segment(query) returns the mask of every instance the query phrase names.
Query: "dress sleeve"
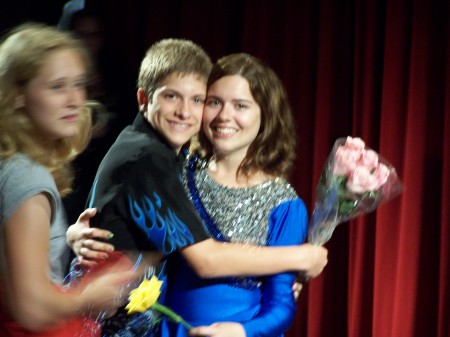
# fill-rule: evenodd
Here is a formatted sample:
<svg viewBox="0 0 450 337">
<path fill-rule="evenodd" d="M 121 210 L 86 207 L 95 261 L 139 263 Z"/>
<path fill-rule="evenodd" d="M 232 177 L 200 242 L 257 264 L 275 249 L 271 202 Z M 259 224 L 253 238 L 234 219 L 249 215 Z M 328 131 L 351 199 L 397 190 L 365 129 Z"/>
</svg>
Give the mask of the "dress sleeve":
<svg viewBox="0 0 450 337">
<path fill-rule="evenodd" d="M 262 287 L 262 301 L 259 313 L 252 320 L 242 323 L 248 337 L 266 337 L 281 336 L 291 325 L 295 316 L 296 310 L 296 303 L 293 294 L 292 287 L 296 277 L 295 273 L 282 273 L 265 278 Z M 275 208 L 271 214 L 269 222 L 269 233 L 268 246 L 295 245 L 303 243 L 306 239 L 308 222 L 306 209 L 303 202 L 299 199 L 295 199 L 284 203 Z"/>
</svg>

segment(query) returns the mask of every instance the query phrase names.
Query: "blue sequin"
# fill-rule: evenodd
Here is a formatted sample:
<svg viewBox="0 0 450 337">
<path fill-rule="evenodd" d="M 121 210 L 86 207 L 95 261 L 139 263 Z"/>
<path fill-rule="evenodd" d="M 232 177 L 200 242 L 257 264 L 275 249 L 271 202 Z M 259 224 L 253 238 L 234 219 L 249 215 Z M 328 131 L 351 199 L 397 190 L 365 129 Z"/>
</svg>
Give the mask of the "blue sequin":
<svg viewBox="0 0 450 337">
<path fill-rule="evenodd" d="M 195 183 L 195 171 L 198 164 L 199 166 L 198 157 L 194 156 L 189 156 L 187 164 L 187 169 L 186 173 L 187 183 L 191 198 L 200 216 L 206 225 L 211 235 L 218 241 L 225 242 L 230 242 L 221 232 L 217 227 L 214 221 L 205 209 L 200 197 L 200 195 Z M 235 287 L 239 287 L 245 289 L 253 290 L 261 286 L 261 281 L 256 277 L 224 277 L 226 278 L 220 278 L 230 285 Z"/>
</svg>

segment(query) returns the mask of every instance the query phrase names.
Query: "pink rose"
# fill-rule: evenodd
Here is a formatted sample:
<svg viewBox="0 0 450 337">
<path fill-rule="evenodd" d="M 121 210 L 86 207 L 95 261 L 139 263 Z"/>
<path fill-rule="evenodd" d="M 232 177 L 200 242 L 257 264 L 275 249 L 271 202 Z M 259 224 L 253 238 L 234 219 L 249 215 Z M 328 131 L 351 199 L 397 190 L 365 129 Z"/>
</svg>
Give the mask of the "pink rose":
<svg viewBox="0 0 450 337">
<path fill-rule="evenodd" d="M 346 140 L 345 147 L 346 147 L 357 150 L 363 150 L 365 147 L 365 143 L 362 139 L 357 137 L 353 138 L 349 136 L 348 136 Z"/>
<path fill-rule="evenodd" d="M 355 169 L 349 177 L 347 183 L 347 187 L 349 191 L 356 193 L 362 193 L 374 190 L 374 186 L 376 185 L 376 178 L 367 167 L 359 166 L 355 168 Z"/>
<path fill-rule="evenodd" d="M 386 182 L 388 178 L 390 173 L 389 169 L 385 164 L 379 163 L 374 171 L 368 168 L 363 166 L 359 166 L 355 168 L 355 169 L 349 177 L 346 185 L 349 191 L 356 193 L 363 193 L 365 192 L 376 191 L 382 187 Z"/>
<path fill-rule="evenodd" d="M 358 166 L 363 166 L 368 168 L 369 170 L 377 167 L 378 161 L 378 155 L 375 151 L 368 149 L 370 150 L 362 150 L 360 158 L 358 162 Z"/>
<path fill-rule="evenodd" d="M 376 181 L 374 186 L 374 190 L 377 190 L 386 183 L 390 174 L 390 172 L 389 168 L 385 165 L 381 163 L 379 163 L 373 173 L 373 177 L 374 176 Z"/>
<path fill-rule="evenodd" d="M 360 160 L 361 154 L 360 150 L 351 149 L 344 146 L 340 146 L 336 151 L 335 158 L 333 166 L 333 174 L 335 175 L 346 176 L 350 175 L 352 171 L 356 168 L 359 160 Z"/>
</svg>

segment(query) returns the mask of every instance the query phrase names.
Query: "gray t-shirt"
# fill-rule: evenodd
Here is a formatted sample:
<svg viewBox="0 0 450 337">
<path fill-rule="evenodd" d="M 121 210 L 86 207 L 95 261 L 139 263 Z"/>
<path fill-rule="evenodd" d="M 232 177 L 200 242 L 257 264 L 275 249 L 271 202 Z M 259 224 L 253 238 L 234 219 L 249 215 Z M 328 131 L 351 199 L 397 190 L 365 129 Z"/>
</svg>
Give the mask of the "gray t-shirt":
<svg viewBox="0 0 450 337">
<path fill-rule="evenodd" d="M 67 222 L 65 212 L 59 194 L 52 176 L 46 168 L 41 165 L 34 162 L 24 155 L 20 154 L 14 156 L 8 160 L 0 161 L 0 275 L 4 275 L 7 271 L 6 268 L 4 246 L 4 230 L 3 226 L 20 205 L 32 197 L 40 193 L 45 193 L 50 196 L 52 211 L 52 215 L 50 227 L 49 276 L 55 282 L 59 283 L 63 280 L 69 258 L 69 250 L 66 244 L 65 233 L 67 229 Z"/>
</svg>

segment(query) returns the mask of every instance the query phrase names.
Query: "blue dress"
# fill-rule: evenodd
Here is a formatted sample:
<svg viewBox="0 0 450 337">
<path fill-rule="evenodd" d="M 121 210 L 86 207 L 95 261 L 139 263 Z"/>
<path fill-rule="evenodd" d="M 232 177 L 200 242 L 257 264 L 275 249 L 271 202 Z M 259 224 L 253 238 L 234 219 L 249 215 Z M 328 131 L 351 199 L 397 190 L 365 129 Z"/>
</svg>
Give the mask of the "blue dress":
<svg viewBox="0 0 450 337">
<path fill-rule="evenodd" d="M 248 337 L 265 336 L 269 337 L 281 336 L 290 326 L 295 316 L 296 304 L 292 290 L 296 274 L 286 273 L 265 277 L 252 277 L 203 279 L 197 276 L 180 254 L 176 253 L 169 259 L 167 289 L 165 304 L 173 309 L 193 326 L 208 325 L 217 322 L 238 322 L 242 324 Z M 210 177 L 206 169 L 198 169 L 191 159 L 184 173 L 184 182 L 192 200 L 212 236 L 217 240 L 270 246 L 293 245 L 303 243 L 307 235 L 307 213 L 304 204 L 293 189 L 285 180 L 280 178 L 249 188 L 230 188 L 219 185 Z M 187 330 L 163 317 L 161 328 L 161 337 L 187 337 Z"/>
</svg>

